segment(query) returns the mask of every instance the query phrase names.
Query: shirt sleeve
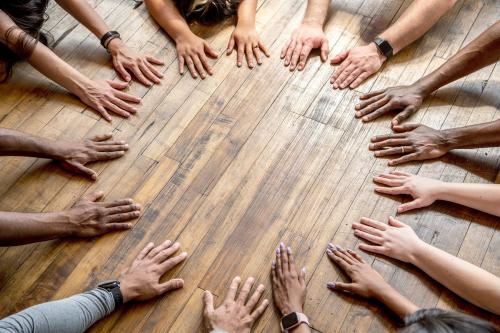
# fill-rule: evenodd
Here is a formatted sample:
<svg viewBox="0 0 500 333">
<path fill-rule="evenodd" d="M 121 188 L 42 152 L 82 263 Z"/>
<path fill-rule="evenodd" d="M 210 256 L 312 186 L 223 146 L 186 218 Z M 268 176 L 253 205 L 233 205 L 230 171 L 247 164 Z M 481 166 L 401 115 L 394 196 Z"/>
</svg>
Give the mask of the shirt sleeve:
<svg viewBox="0 0 500 333">
<path fill-rule="evenodd" d="M 85 331 L 96 322 L 111 313 L 115 307 L 114 299 L 111 293 L 101 288 L 97 288 L 90 291 L 60 300 L 39 304 L 12 315 L 0 320 L 0 331 L 8 333 L 57 333 L 61 332 L 70 333 L 79 333 Z"/>
</svg>

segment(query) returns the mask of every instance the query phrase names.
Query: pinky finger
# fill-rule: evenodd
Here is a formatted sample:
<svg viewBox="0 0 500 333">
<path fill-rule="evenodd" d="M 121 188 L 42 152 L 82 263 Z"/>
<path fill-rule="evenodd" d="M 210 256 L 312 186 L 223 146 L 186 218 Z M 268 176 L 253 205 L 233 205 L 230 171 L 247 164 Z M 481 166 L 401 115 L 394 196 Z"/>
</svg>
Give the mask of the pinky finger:
<svg viewBox="0 0 500 333">
<path fill-rule="evenodd" d="M 111 122 L 112 120 L 111 116 L 109 114 L 106 109 L 102 106 L 99 106 L 97 109 L 97 110 L 103 117 L 106 121 Z"/>
<path fill-rule="evenodd" d="M 408 162 L 417 160 L 418 158 L 418 153 L 416 152 L 414 153 L 408 154 L 396 159 L 389 161 L 389 165 L 392 166 L 394 166 Z"/>
</svg>

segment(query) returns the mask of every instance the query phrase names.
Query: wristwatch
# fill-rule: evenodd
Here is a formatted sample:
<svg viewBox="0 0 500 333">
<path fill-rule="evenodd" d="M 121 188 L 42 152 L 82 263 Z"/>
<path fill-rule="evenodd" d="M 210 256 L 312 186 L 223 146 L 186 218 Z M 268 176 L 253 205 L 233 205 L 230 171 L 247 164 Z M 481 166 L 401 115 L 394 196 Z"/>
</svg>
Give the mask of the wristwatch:
<svg viewBox="0 0 500 333">
<path fill-rule="evenodd" d="M 386 40 L 379 37 L 376 37 L 374 41 L 375 44 L 380 52 L 388 59 L 393 56 L 393 49 L 389 42 Z"/>
<path fill-rule="evenodd" d="M 101 37 L 100 42 L 102 46 L 106 49 L 107 49 L 110 42 L 112 40 L 116 38 L 121 38 L 120 34 L 116 31 L 108 31 Z"/>
<path fill-rule="evenodd" d="M 280 325 L 281 327 L 281 331 L 286 333 L 287 332 L 303 323 L 306 323 L 309 327 L 309 321 L 306 315 L 302 313 L 296 312 L 292 312 L 282 317 Z"/>
<path fill-rule="evenodd" d="M 111 293 L 113 297 L 115 305 L 115 308 L 117 308 L 123 304 L 123 298 L 120 287 L 120 282 L 117 280 L 110 280 L 102 282 L 97 286 Z"/>
</svg>

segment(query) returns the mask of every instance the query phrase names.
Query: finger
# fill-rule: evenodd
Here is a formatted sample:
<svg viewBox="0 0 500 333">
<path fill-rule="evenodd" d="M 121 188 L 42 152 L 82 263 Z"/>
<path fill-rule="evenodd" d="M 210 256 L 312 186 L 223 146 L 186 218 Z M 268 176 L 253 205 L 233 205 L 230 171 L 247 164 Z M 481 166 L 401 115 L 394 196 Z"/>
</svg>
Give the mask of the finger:
<svg viewBox="0 0 500 333">
<path fill-rule="evenodd" d="M 150 82 L 153 82 L 157 84 L 161 82 L 159 78 L 150 68 L 147 64 L 148 63 L 144 62 L 138 65 L 141 71 Z"/>
<path fill-rule="evenodd" d="M 207 290 L 203 293 L 204 311 L 205 316 L 206 316 L 214 312 L 214 305 L 213 296 L 211 292 Z"/>
<path fill-rule="evenodd" d="M 379 90 L 371 92 L 364 94 L 363 94 L 359 97 L 361 101 L 362 100 L 366 100 L 378 95 L 382 94 L 386 92 L 386 89 L 381 89 L 383 90 Z"/>
<path fill-rule="evenodd" d="M 289 46 L 285 55 L 285 58 L 284 65 L 287 66 L 290 64 L 292 56 L 293 53 L 297 43 L 295 39 L 293 40 L 292 40 Z"/>
<path fill-rule="evenodd" d="M 399 206 L 398 209 L 397 208 L 398 213 L 403 213 L 410 210 L 421 208 L 425 206 L 421 200 L 417 199 L 414 200 L 410 202 L 406 203 L 405 203 Z"/>
<path fill-rule="evenodd" d="M 347 78 L 356 68 L 356 67 L 354 64 L 350 64 L 349 66 L 344 69 L 338 77 L 333 84 L 334 88 L 339 88 L 343 89 L 345 87 L 344 83 Z"/>
<path fill-rule="evenodd" d="M 299 59 L 298 68 L 299 71 L 303 70 L 306 64 L 306 62 L 310 53 L 312 49 L 312 48 L 309 44 L 305 44 L 302 48 Z"/>
<path fill-rule="evenodd" d="M 283 279 L 283 272 L 281 256 L 282 255 L 281 252 L 280 246 L 278 246 L 278 247 L 276 250 L 276 270 L 278 278 L 281 280 Z"/>
<path fill-rule="evenodd" d="M 331 282 L 327 284 L 328 289 L 333 290 L 337 290 L 349 292 L 353 293 L 355 292 L 355 288 L 353 283 L 333 282 Z"/>
<path fill-rule="evenodd" d="M 185 60 L 183 56 L 179 56 L 178 63 L 179 68 L 179 72 L 181 75 L 184 74 L 184 70 Z"/>
<path fill-rule="evenodd" d="M 129 145 L 127 144 L 108 144 L 104 145 L 96 145 L 94 148 L 95 150 L 99 152 L 103 152 L 126 151 L 129 149 Z"/>
<path fill-rule="evenodd" d="M 341 63 L 339 67 L 335 70 L 331 77 L 330 82 L 332 84 L 334 84 L 338 78 L 343 72 L 351 63 L 349 59 L 347 59 Z M 335 88 L 335 85 L 334 86 Z"/>
<path fill-rule="evenodd" d="M 256 45 L 256 47 L 253 47 L 252 52 L 253 50 L 253 54 L 256 60 L 258 65 L 261 65 L 262 63 L 262 56 L 261 51 L 259 45 Z"/>
<path fill-rule="evenodd" d="M 137 113 L 137 109 L 129 104 L 116 97 L 111 97 L 111 99 L 110 101 L 115 105 L 129 113 Z"/>
<path fill-rule="evenodd" d="M 296 268 L 294 259 L 292 251 L 293 250 L 289 247 L 287 247 L 287 251 L 289 266 L 289 271 L 292 272 L 296 272 Z"/>
<path fill-rule="evenodd" d="M 143 68 L 139 65 L 135 65 L 135 64 L 128 69 L 132 72 L 139 82 L 147 86 L 151 86 L 152 84 L 152 82 L 147 78 L 146 77 L 143 72 Z"/>
<path fill-rule="evenodd" d="M 115 69 L 124 80 L 128 82 L 129 80 L 130 82 L 131 78 L 129 74 L 120 62 L 116 61 L 113 61 Z"/>
<path fill-rule="evenodd" d="M 111 133 L 108 133 L 104 134 L 99 134 L 94 136 L 89 140 L 96 142 L 100 142 L 108 140 L 112 138 L 113 134 Z"/>
<path fill-rule="evenodd" d="M 382 246 L 376 245 L 370 245 L 362 243 L 357 247 L 362 250 L 371 253 L 380 254 L 385 255 L 386 251 L 386 248 Z"/>
<path fill-rule="evenodd" d="M 350 265 L 353 265 L 355 261 L 353 260 L 347 255 L 347 251 L 339 246 L 337 244 L 333 250 L 334 255 L 338 256 L 340 257 Z"/>
<path fill-rule="evenodd" d="M 353 229 L 365 232 L 375 236 L 381 237 L 382 235 L 381 229 L 380 231 L 379 229 L 363 224 L 357 223 L 353 223 L 352 226 Z"/>
<path fill-rule="evenodd" d="M 130 117 L 130 113 L 120 108 L 116 105 L 110 100 L 106 102 L 105 106 L 107 110 L 125 118 L 129 118 Z"/>
<path fill-rule="evenodd" d="M 111 122 L 112 120 L 111 116 L 109 114 L 105 108 L 101 105 L 100 104 L 97 108 L 97 110 L 103 117 L 106 121 Z"/>
<path fill-rule="evenodd" d="M 348 51 L 345 51 L 341 53 L 334 56 L 331 61 L 331 64 L 337 64 L 343 61 L 347 58 L 348 54 Z"/>
<path fill-rule="evenodd" d="M 160 263 L 164 261 L 169 257 L 178 251 L 180 247 L 180 243 L 176 242 L 174 243 L 173 244 L 171 240 L 167 240 L 155 248 L 153 252 L 151 252 L 149 257 L 154 260 L 158 263 Z"/>
<path fill-rule="evenodd" d="M 133 200 L 129 198 L 127 199 L 123 199 L 115 200 L 111 202 L 104 202 L 103 205 L 106 208 L 118 207 L 121 206 L 133 204 Z"/>
<path fill-rule="evenodd" d="M 265 288 L 263 284 L 260 284 L 256 289 L 252 296 L 250 297 L 248 301 L 245 305 L 250 311 L 254 309 L 264 292 Z"/>
<path fill-rule="evenodd" d="M 153 259 L 159 252 L 168 247 L 171 246 L 172 242 L 169 240 L 165 240 L 165 241 L 151 250 L 148 255 L 148 258 Z"/>
<path fill-rule="evenodd" d="M 117 90 L 113 92 L 114 96 L 124 101 L 126 101 L 136 103 L 136 104 L 141 102 L 141 98 L 138 97 L 127 93 L 122 92 L 122 91 Z"/>
<path fill-rule="evenodd" d="M 370 242 L 375 244 L 379 244 L 379 245 L 383 243 L 383 239 L 381 237 L 375 236 L 369 233 L 362 231 L 358 230 L 360 229 L 355 229 L 354 234 L 354 235 L 359 237 Z"/>
<path fill-rule="evenodd" d="M 191 74 L 194 79 L 196 79 L 198 76 L 198 74 L 195 68 L 194 62 L 190 56 L 188 56 L 186 60 L 186 63 Z"/>
<path fill-rule="evenodd" d="M 261 51 L 268 57 L 270 57 L 270 53 L 268 49 L 265 44 L 261 41 L 259 39 L 258 45 Z"/>
<path fill-rule="evenodd" d="M 302 51 L 303 46 L 301 42 L 298 42 L 293 52 L 291 59 L 290 66 L 290 70 L 294 70 L 296 67 L 298 63 L 300 55 Z"/>
<path fill-rule="evenodd" d="M 253 58 L 253 54 L 252 45 L 250 44 L 246 44 L 245 47 L 245 53 L 247 64 L 249 68 L 253 68 L 254 66 Z"/>
<path fill-rule="evenodd" d="M 144 259 L 147 255 L 154 247 L 154 243 L 150 242 L 149 242 L 138 255 L 137 258 L 139 260 L 140 260 Z"/>
<path fill-rule="evenodd" d="M 83 164 L 77 163 L 73 164 L 71 164 L 76 170 L 77 172 L 90 178 L 94 180 L 98 179 L 97 178 L 97 173 L 91 169 L 87 167 L 86 168 Z"/>
<path fill-rule="evenodd" d="M 205 54 L 206 54 L 210 57 L 216 59 L 218 58 L 218 54 L 215 50 L 211 48 L 209 44 L 205 42 L 204 44 L 204 48 Z"/>
<path fill-rule="evenodd" d="M 250 314 L 252 322 L 256 321 L 264 312 L 266 309 L 269 303 L 270 302 L 266 299 L 264 300 L 263 300 L 261 304 Z"/>
<path fill-rule="evenodd" d="M 369 149 L 372 150 L 381 149 L 385 147 L 394 147 L 408 145 L 412 143 L 409 139 L 394 137 L 396 136 L 390 136 L 392 137 L 386 140 L 373 143 L 369 144 Z M 399 148 L 401 151 L 400 147 Z"/>
<path fill-rule="evenodd" d="M 387 140 L 392 139 L 405 138 L 406 136 L 405 134 L 399 133 L 397 134 L 387 134 L 374 136 L 371 138 L 371 142 L 378 142 Z"/>
<path fill-rule="evenodd" d="M 328 39 L 324 39 L 323 44 L 322 42 L 320 53 L 320 57 L 322 62 L 326 62 L 327 58 L 328 58 L 329 48 L 329 43 Z"/>
<path fill-rule="evenodd" d="M 129 83 L 128 82 L 124 82 L 111 80 L 106 80 L 107 83 L 113 88 L 118 90 L 122 90 L 128 87 L 129 85 Z"/>
<path fill-rule="evenodd" d="M 416 149 L 412 146 L 402 146 L 398 147 L 391 148 L 375 151 L 374 155 L 377 157 L 392 156 L 390 155 L 404 154 L 413 153 Z"/>
<path fill-rule="evenodd" d="M 251 289 L 254 283 L 254 279 L 253 277 L 249 277 L 245 282 L 237 298 L 237 302 L 244 305 L 245 304 Z"/>
<path fill-rule="evenodd" d="M 361 263 L 365 263 L 364 259 L 357 253 L 349 249 L 347 249 L 347 250 L 350 255 Z"/>
<path fill-rule="evenodd" d="M 402 187 L 375 187 L 374 191 L 375 190 L 378 193 L 393 195 L 408 194 L 408 192 L 405 188 L 401 186 Z"/>
<path fill-rule="evenodd" d="M 111 152 L 97 152 L 95 155 L 96 158 L 95 161 L 104 161 L 118 158 L 123 156 L 126 153 L 123 151 L 115 151 Z"/>
<path fill-rule="evenodd" d="M 106 217 L 105 221 L 109 224 L 121 224 L 121 222 L 125 222 L 138 218 L 140 215 L 140 211 L 137 210 L 126 213 L 116 214 Z"/>
<path fill-rule="evenodd" d="M 283 59 L 284 59 L 286 54 L 287 54 L 288 49 L 291 43 L 291 40 L 288 40 L 283 47 L 280 54 L 280 58 Z"/>
<path fill-rule="evenodd" d="M 341 85 L 341 88 L 345 88 L 351 85 L 351 84 L 362 72 L 362 70 L 358 68 L 359 69 L 356 69 L 345 79 Z"/>
<path fill-rule="evenodd" d="M 393 129 L 394 131 L 399 133 L 412 131 L 422 125 L 418 124 L 405 124 L 403 125 L 393 126 Z"/>
<path fill-rule="evenodd" d="M 375 178 L 374 176 L 374 181 L 380 184 L 381 184 L 393 187 L 398 187 L 403 185 L 404 184 L 404 180 L 402 179 L 392 178 L 388 178 L 377 176 Z"/>
<path fill-rule="evenodd" d="M 391 171 L 390 174 L 404 177 L 410 177 L 414 175 L 411 174 L 406 172 L 395 170 L 393 171 Z"/>
<path fill-rule="evenodd" d="M 117 222 L 115 223 L 108 223 L 104 225 L 104 228 L 105 232 L 111 232 L 127 230 L 132 228 L 134 226 L 130 223 L 123 223 Z"/>
<path fill-rule="evenodd" d="M 272 281 L 273 285 L 277 285 L 278 279 L 276 269 L 277 271 L 276 262 L 277 261 L 273 261 L 271 265 L 271 273 Z"/>
<path fill-rule="evenodd" d="M 150 63 L 157 65 L 164 65 L 164 61 L 152 56 L 146 56 L 146 60 Z"/>
<path fill-rule="evenodd" d="M 232 281 L 225 299 L 225 302 L 231 302 L 235 301 L 236 294 L 240 283 L 241 282 L 241 278 L 238 276 L 236 276 Z"/>
<path fill-rule="evenodd" d="M 289 273 L 289 263 L 288 254 L 284 244 L 282 243 L 280 243 L 281 262 L 281 266 L 283 274 L 284 275 L 288 273 Z"/>
<path fill-rule="evenodd" d="M 409 118 L 412 114 L 416 112 L 416 107 L 412 106 L 407 106 L 407 107 L 393 118 L 392 123 L 391 121 L 392 126 L 396 126 L 402 122 L 403 121 Z"/>
<path fill-rule="evenodd" d="M 332 251 L 332 249 L 328 248 L 327 251 L 327 255 L 329 258 L 331 260 L 344 271 L 346 271 L 348 270 L 350 265 L 342 258 Z"/>
<path fill-rule="evenodd" d="M 136 211 L 140 211 L 140 205 L 136 204 L 130 204 L 126 205 L 122 205 L 106 209 L 106 214 L 108 215 L 112 215 L 116 214 L 132 212 Z"/>
<path fill-rule="evenodd" d="M 159 267 L 160 267 L 161 271 L 165 273 L 165 272 L 169 271 L 176 266 L 183 262 L 187 257 L 187 252 L 183 252 L 178 255 L 174 257 L 168 259 L 162 262 Z"/>
<path fill-rule="evenodd" d="M 387 225 L 381 222 L 365 217 L 363 217 L 360 219 L 360 223 L 378 229 L 382 231 L 384 231 L 387 229 Z"/>
<path fill-rule="evenodd" d="M 243 45 L 239 44 L 237 47 L 237 66 L 240 67 L 242 66 L 242 64 L 244 53 L 244 49 Z"/>
<path fill-rule="evenodd" d="M 385 96 L 382 92 L 381 94 L 379 94 L 375 95 L 368 99 L 360 100 L 362 101 L 355 106 L 355 110 L 359 110 L 363 109 L 368 106 L 381 99 Z"/>
<path fill-rule="evenodd" d="M 367 115 L 380 108 L 386 104 L 390 101 L 389 97 L 385 96 L 384 97 L 375 102 L 360 110 L 356 112 L 356 116 L 358 117 L 362 117 Z"/>
<path fill-rule="evenodd" d="M 205 71 L 204 67 L 198 55 L 192 57 L 193 60 L 197 71 L 202 79 L 205 79 L 206 75 L 207 75 Z"/>
<path fill-rule="evenodd" d="M 232 36 L 229 40 L 226 52 L 227 55 L 229 55 L 233 52 L 235 44 L 234 36 L 233 38 Z"/>
<path fill-rule="evenodd" d="M 204 53 L 200 54 L 200 59 L 203 65 L 203 66 L 206 70 L 209 75 L 213 75 L 213 70 L 210 64 L 209 63 L 208 58 L 203 54 Z"/>
<path fill-rule="evenodd" d="M 398 107 L 391 101 L 390 101 L 382 107 L 369 114 L 365 116 L 362 120 L 366 122 L 373 120 L 389 112 L 397 109 Z"/>
<path fill-rule="evenodd" d="M 306 269 L 307 268 L 303 267 L 300 272 L 299 275 L 299 282 L 303 285 L 305 285 Z"/>
<path fill-rule="evenodd" d="M 396 159 L 389 161 L 389 165 L 392 166 L 399 165 L 407 162 L 419 160 L 419 153 L 417 152 L 409 154 Z"/>
<path fill-rule="evenodd" d="M 169 291 L 179 289 L 183 287 L 184 285 L 184 280 L 182 279 L 173 279 L 159 285 L 160 294 L 162 294 Z"/>
<path fill-rule="evenodd" d="M 96 202 L 103 198 L 104 194 L 104 192 L 102 191 L 95 191 L 97 192 L 92 192 L 84 196 L 83 196 L 81 200 Z"/>
<path fill-rule="evenodd" d="M 354 89 L 356 88 L 366 80 L 370 75 L 370 74 L 366 72 L 362 72 L 350 85 L 349 87 L 352 89 Z"/>
</svg>

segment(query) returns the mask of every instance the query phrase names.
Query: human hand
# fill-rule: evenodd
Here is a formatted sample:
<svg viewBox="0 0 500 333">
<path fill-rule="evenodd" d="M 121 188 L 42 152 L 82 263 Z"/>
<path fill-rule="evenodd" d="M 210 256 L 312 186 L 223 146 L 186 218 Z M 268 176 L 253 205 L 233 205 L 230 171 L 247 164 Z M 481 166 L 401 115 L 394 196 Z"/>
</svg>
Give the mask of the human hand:
<svg viewBox="0 0 500 333">
<path fill-rule="evenodd" d="M 179 64 L 179 71 L 182 75 L 186 64 L 193 78 L 197 78 L 199 76 L 204 80 L 207 74 L 212 75 L 214 71 L 209 63 L 207 56 L 215 59 L 219 57 L 216 51 L 211 48 L 207 42 L 190 32 L 189 33 L 180 37 L 176 40 L 176 44 Z"/>
<path fill-rule="evenodd" d="M 254 63 L 253 58 L 255 57 L 258 65 L 262 65 L 262 57 L 261 50 L 267 57 L 271 56 L 267 48 L 260 39 L 258 34 L 254 26 L 240 25 L 237 25 L 230 38 L 227 50 L 227 55 L 230 55 L 235 48 L 237 49 L 237 66 L 241 68 L 244 54 L 246 56 L 246 60 L 249 68 L 254 68 Z"/>
<path fill-rule="evenodd" d="M 187 258 L 187 253 L 183 252 L 175 256 L 173 255 L 179 250 L 180 246 L 179 242 L 174 243 L 169 240 L 167 240 L 155 248 L 154 243 L 149 243 L 139 254 L 130 267 L 125 270 L 121 275 L 120 280 L 120 287 L 122 294 L 124 303 L 130 301 L 142 301 L 151 299 L 172 290 L 178 289 L 183 287 L 184 283 L 183 279 L 172 279 L 166 282 L 160 283 L 161 277 Z"/>
<path fill-rule="evenodd" d="M 411 227 L 391 217 L 390 216 L 388 225 L 365 217 L 362 217 L 359 223 L 353 223 L 352 227 L 355 235 L 375 245 L 362 244 L 358 245 L 360 249 L 369 252 L 380 254 L 402 261 L 411 263 L 414 259 L 415 255 L 424 242 L 417 236 Z"/>
<path fill-rule="evenodd" d="M 256 289 L 252 296 L 248 298 L 254 282 L 252 277 L 248 278 L 238 296 L 236 297 L 240 282 L 240 277 L 235 277 L 232 282 L 223 304 L 214 310 L 213 296 L 210 291 L 205 291 L 203 296 L 204 304 L 204 320 L 205 326 L 208 331 L 217 330 L 221 330 L 230 333 L 249 333 L 253 325 L 264 312 L 269 302 L 265 298 L 258 307 L 257 304 L 264 291 L 264 285 L 260 284 Z"/>
<path fill-rule="evenodd" d="M 449 149 L 448 141 L 445 135 L 442 131 L 436 130 L 420 124 L 397 125 L 392 128 L 397 134 L 391 134 L 375 136 L 371 138 L 370 150 L 375 151 L 375 157 L 389 156 L 398 154 L 403 156 L 390 160 L 388 164 L 393 166 L 412 161 L 426 160 L 440 157 L 447 153 Z"/>
<path fill-rule="evenodd" d="M 399 124 L 404 120 L 408 119 L 411 115 L 417 111 L 421 105 L 425 96 L 421 90 L 416 85 L 412 85 L 408 86 L 398 86 L 361 95 L 359 99 L 363 100 L 355 106 L 356 116 L 366 122 L 373 120 L 393 110 L 398 110 L 399 112 L 392 120 L 392 126 L 395 126 Z"/>
<path fill-rule="evenodd" d="M 385 56 L 381 54 L 374 43 L 370 43 L 370 44 L 353 48 L 348 51 L 343 52 L 335 56 L 331 61 L 331 65 L 340 65 L 334 72 L 329 82 L 333 85 L 333 89 L 343 89 L 347 87 L 353 89 L 357 87 L 370 76 L 378 71 L 386 60 Z"/>
<path fill-rule="evenodd" d="M 276 259 L 272 264 L 271 272 L 272 278 L 273 295 L 274 301 L 282 316 L 286 315 L 293 312 L 298 312 L 303 313 L 303 309 L 306 295 L 305 268 L 298 272 L 295 266 L 294 258 L 290 247 L 286 248 L 284 244 L 280 242 L 280 246 L 276 249 Z"/>
<path fill-rule="evenodd" d="M 125 230 L 132 228 L 132 224 L 128 222 L 140 216 L 140 205 L 134 203 L 132 199 L 121 199 L 111 202 L 96 202 L 103 197 L 104 192 L 94 192 L 83 197 L 73 205 L 73 207 L 61 213 L 71 225 L 72 231 L 71 235 L 78 237 L 95 237 L 109 232 Z"/>
<path fill-rule="evenodd" d="M 380 274 L 376 271 L 358 254 L 350 249 L 346 250 L 337 245 L 329 244 L 326 251 L 329 259 L 343 270 L 351 280 L 351 283 L 335 282 L 331 282 L 327 283 L 327 287 L 331 290 L 338 290 L 350 292 L 363 297 L 369 298 L 373 297 L 376 298 L 389 286 Z"/>
<path fill-rule="evenodd" d="M 438 199 L 438 195 L 443 182 L 430 178 L 410 174 L 405 172 L 396 171 L 392 171 L 389 173 L 384 173 L 379 175 L 374 178 L 374 182 L 385 185 L 387 186 L 375 186 L 375 192 L 393 195 L 397 195 L 404 194 L 412 196 L 414 200 L 403 204 L 398 207 L 398 213 L 402 213 L 414 209 L 425 207 L 430 205 Z"/>
<path fill-rule="evenodd" d="M 61 152 L 56 155 L 61 156 L 56 159 L 63 168 L 71 172 L 82 174 L 94 180 L 97 179 L 97 173 L 91 169 L 86 167 L 86 164 L 98 161 L 104 161 L 114 159 L 123 156 L 129 147 L 124 141 L 107 141 L 112 138 L 112 134 L 105 134 L 101 135 L 97 135 L 90 139 L 86 139 L 81 141 L 69 142 L 56 142 L 57 151 Z"/>
<path fill-rule="evenodd" d="M 293 71 L 297 67 L 299 71 L 304 69 L 309 55 L 312 49 L 321 48 L 320 58 L 324 62 L 328 59 L 329 43 L 321 25 L 315 25 L 306 23 L 302 23 L 292 34 L 290 40 L 286 43 L 281 52 L 281 59 L 284 59 L 284 66 L 290 66 L 290 71 Z"/>
<path fill-rule="evenodd" d="M 103 80 L 95 81 L 89 80 L 84 84 L 82 89 L 77 95 L 85 104 L 97 111 L 108 121 L 111 122 L 111 117 L 108 112 L 108 111 L 119 115 L 125 118 L 137 112 L 136 108 L 130 105 L 130 103 L 138 103 L 142 100 L 135 96 L 120 91 L 128 87 L 128 82 L 120 82 L 108 80 Z"/>
<path fill-rule="evenodd" d="M 111 55 L 114 68 L 121 76 L 127 82 L 131 80 L 129 73 L 130 71 L 138 80 L 138 81 L 147 86 L 150 86 L 154 83 L 158 84 L 163 76 L 164 75 L 153 66 L 156 65 L 164 65 L 163 61 L 149 55 L 145 55 L 130 48 L 118 38 L 115 38 L 110 41 L 107 48 Z"/>
</svg>

